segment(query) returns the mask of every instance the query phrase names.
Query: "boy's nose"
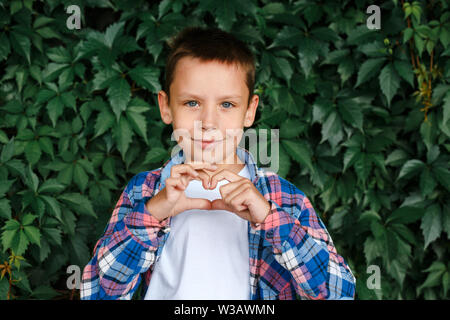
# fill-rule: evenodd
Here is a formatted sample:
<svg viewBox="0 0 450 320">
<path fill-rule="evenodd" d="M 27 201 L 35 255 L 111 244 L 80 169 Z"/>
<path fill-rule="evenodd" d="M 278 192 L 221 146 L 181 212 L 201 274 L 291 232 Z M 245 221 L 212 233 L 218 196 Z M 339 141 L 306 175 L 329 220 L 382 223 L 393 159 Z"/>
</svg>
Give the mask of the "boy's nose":
<svg viewBox="0 0 450 320">
<path fill-rule="evenodd" d="M 202 110 L 201 117 L 201 125 L 203 130 L 210 130 L 215 128 L 216 126 L 216 122 L 219 120 L 215 108 L 211 107 L 207 107 Z"/>
</svg>

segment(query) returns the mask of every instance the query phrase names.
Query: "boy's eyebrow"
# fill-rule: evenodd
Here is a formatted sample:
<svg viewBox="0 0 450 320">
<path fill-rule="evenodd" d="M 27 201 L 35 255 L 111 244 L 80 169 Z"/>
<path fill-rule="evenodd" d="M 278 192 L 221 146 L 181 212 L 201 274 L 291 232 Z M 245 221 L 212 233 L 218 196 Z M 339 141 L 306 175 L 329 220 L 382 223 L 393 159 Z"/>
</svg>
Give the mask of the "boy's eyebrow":
<svg viewBox="0 0 450 320">
<path fill-rule="evenodd" d="M 199 100 L 203 100 L 201 97 L 194 94 L 186 93 L 182 93 L 177 96 L 182 99 L 185 98 L 193 98 Z M 240 99 L 243 97 L 240 95 L 225 95 L 217 98 L 219 99 L 217 100 L 235 99 Z"/>
</svg>

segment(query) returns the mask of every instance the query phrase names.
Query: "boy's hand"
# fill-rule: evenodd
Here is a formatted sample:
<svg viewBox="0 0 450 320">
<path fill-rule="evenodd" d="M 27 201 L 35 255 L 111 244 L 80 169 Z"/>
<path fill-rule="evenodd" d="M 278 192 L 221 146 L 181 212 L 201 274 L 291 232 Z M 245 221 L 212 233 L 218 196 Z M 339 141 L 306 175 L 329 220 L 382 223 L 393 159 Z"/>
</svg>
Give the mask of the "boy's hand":
<svg viewBox="0 0 450 320">
<path fill-rule="evenodd" d="M 217 166 L 204 162 L 190 162 L 192 163 L 175 165 L 171 169 L 171 176 L 165 180 L 165 186 L 158 194 L 153 197 L 146 203 L 147 209 L 155 218 L 161 221 L 169 216 L 174 216 L 186 210 L 193 209 L 211 209 L 211 203 L 208 199 L 192 198 L 186 197 L 184 190 L 185 190 L 191 180 L 202 180 L 205 187 L 208 183 L 209 177 L 203 172 L 202 174 L 196 171 L 203 169 L 213 171 L 217 169 Z"/>
<path fill-rule="evenodd" d="M 213 200 L 211 209 L 222 210 L 227 210 L 235 213 L 242 218 L 250 221 L 253 225 L 263 223 L 270 211 L 270 204 L 249 179 L 243 177 L 228 170 L 224 169 L 213 175 L 210 181 L 210 189 L 214 189 L 219 181 L 225 179 L 229 181 L 229 183 L 224 185 L 219 188 L 222 198 L 220 199 Z"/>
</svg>

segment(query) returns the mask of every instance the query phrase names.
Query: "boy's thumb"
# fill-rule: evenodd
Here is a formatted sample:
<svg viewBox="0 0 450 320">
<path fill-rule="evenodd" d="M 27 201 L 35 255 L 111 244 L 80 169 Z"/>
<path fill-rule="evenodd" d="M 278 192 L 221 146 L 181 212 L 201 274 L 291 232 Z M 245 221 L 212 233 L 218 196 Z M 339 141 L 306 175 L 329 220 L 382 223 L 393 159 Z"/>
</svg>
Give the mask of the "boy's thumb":
<svg viewBox="0 0 450 320">
<path fill-rule="evenodd" d="M 188 198 L 188 208 L 187 210 L 191 209 L 210 210 L 211 208 L 211 201 L 207 200 L 208 199 L 194 198 Z"/>
</svg>

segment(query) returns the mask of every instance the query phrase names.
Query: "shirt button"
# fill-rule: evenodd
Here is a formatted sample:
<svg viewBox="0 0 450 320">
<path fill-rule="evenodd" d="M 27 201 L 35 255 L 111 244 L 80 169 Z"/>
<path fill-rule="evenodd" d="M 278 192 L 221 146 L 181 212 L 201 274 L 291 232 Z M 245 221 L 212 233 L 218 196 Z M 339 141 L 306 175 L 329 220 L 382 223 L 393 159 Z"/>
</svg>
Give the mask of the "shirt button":
<svg viewBox="0 0 450 320">
<path fill-rule="evenodd" d="M 164 233 L 166 233 L 170 232 L 171 228 L 169 227 L 165 227 L 163 230 Z"/>
</svg>

